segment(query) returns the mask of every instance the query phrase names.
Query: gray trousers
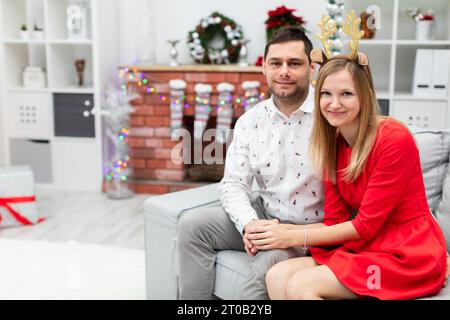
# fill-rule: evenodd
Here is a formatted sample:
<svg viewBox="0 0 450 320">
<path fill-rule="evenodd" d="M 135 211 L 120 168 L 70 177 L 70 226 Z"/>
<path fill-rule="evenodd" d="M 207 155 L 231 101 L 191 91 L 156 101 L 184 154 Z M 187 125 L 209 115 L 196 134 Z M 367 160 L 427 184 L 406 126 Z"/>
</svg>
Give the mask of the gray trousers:
<svg viewBox="0 0 450 320">
<path fill-rule="evenodd" d="M 215 280 L 215 261 L 218 250 L 234 250 L 245 251 L 242 235 L 238 231 L 227 213 L 220 207 L 205 207 L 188 213 L 182 216 L 178 223 L 177 229 L 179 268 L 180 299 L 208 300 L 212 298 Z M 243 289 L 242 296 L 236 299 L 269 299 L 265 283 L 265 275 L 272 266 L 281 261 L 303 255 L 303 251 L 299 248 L 289 248 L 287 249 L 276 249 L 264 251 L 260 251 L 252 258 L 250 275 Z M 264 211 L 260 197 L 251 202 L 260 219 L 274 219 Z"/>
</svg>

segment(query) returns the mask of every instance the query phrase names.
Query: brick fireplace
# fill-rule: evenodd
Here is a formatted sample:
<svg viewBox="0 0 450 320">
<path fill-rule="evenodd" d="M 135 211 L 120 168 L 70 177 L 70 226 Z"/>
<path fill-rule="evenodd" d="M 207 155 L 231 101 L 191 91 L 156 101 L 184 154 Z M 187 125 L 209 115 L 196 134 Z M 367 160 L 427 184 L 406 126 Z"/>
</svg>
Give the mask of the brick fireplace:
<svg viewBox="0 0 450 320">
<path fill-rule="evenodd" d="M 136 111 L 131 115 L 130 124 L 130 135 L 129 139 L 131 162 L 133 168 L 132 185 L 135 192 L 142 193 L 161 194 L 196 187 L 210 182 L 202 181 L 195 181 L 187 174 L 192 165 L 186 164 L 176 164 L 171 159 L 171 151 L 180 141 L 172 141 L 170 137 L 170 92 L 169 81 L 173 79 L 183 79 L 187 84 L 185 95 L 190 108 L 183 108 L 183 127 L 191 132 L 193 128 L 195 99 L 194 85 L 198 83 L 210 84 L 214 88 L 211 97 L 211 103 L 212 109 L 207 128 L 216 128 L 216 109 L 218 93 L 216 87 L 219 82 L 229 82 L 235 86 L 233 102 L 238 98 L 244 99 L 244 91 L 241 86 L 242 82 L 256 80 L 261 83 L 260 91 L 267 96 L 268 88 L 260 67 L 252 66 L 248 67 L 201 65 L 185 65 L 176 67 L 162 66 L 133 66 L 135 72 L 144 73 L 146 78 L 154 89 L 150 92 L 142 86 L 138 86 L 135 81 L 128 81 L 126 86 L 134 86 L 139 95 L 132 103 Z M 233 127 L 236 120 L 244 111 L 243 102 L 234 104 Z"/>
</svg>

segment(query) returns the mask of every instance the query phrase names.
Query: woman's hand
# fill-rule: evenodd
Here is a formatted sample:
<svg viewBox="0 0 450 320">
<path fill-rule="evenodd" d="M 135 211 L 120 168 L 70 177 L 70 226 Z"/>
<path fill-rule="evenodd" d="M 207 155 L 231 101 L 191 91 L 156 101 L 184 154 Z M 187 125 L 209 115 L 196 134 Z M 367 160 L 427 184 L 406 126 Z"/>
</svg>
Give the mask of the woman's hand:
<svg viewBox="0 0 450 320">
<path fill-rule="evenodd" d="M 260 226 L 256 233 L 246 234 L 244 237 L 248 239 L 254 246 L 255 249 L 260 250 L 279 249 L 283 249 L 299 245 L 298 240 L 299 234 L 294 225 L 288 224 L 274 224 L 272 225 Z"/>
<path fill-rule="evenodd" d="M 245 249 L 247 253 L 251 256 L 255 256 L 258 250 L 255 247 L 248 238 L 247 236 L 256 232 L 259 232 L 259 228 L 265 226 L 279 223 L 279 219 L 264 220 L 266 219 L 254 219 L 246 225 L 245 225 L 244 229 L 244 233 L 243 240 Z"/>
</svg>

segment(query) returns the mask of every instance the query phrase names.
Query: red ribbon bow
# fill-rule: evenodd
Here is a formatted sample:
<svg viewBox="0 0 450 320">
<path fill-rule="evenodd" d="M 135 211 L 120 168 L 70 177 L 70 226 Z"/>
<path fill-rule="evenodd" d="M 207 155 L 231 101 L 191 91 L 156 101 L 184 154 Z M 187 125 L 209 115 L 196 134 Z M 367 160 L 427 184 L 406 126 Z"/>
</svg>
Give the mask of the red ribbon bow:
<svg viewBox="0 0 450 320">
<path fill-rule="evenodd" d="M 10 204 L 16 203 L 33 202 L 36 200 L 35 196 L 30 196 L 26 197 L 20 197 L 4 198 L 0 198 L 0 207 L 4 207 L 15 219 L 24 225 L 32 225 L 33 223 L 29 220 L 21 215 L 10 206 Z M 45 220 L 45 218 L 39 218 L 37 222 L 37 223 L 41 222 Z M 1 225 L 2 218 L 0 214 L 0 223 Z"/>
</svg>

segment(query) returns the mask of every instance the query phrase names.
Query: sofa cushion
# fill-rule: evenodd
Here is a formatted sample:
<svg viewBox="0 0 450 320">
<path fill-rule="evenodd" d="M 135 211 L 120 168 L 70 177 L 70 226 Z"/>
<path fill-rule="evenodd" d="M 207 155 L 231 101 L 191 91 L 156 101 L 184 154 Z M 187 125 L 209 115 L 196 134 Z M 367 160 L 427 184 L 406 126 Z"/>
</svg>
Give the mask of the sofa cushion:
<svg viewBox="0 0 450 320">
<path fill-rule="evenodd" d="M 442 288 L 438 295 L 426 297 L 418 299 L 416 300 L 450 300 L 450 284 L 443 288 Z"/>
<path fill-rule="evenodd" d="M 439 202 L 438 207 L 435 213 L 436 218 L 442 229 L 446 238 L 447 250 L 450 250 L 450 166 L 447 166 L 447 171 L 444 180 L 443 184 L 442 197 Z"/>
<path fill-rule="evenodd" d="M 444 177 L 448 167 L 450 151 L 450 130 L 434 130 L 430 129 L 426 130 L 422 129 L 411 129 L 414 135 L 419 148 L 420 158 L 428 204 L 433 213 L 436 212 L 441 196 Z"/>
<path fill-rule="evenodd" d="M 245 282 L 249 275 L 251 258 L 246 252 L 229 250 L 223 250 L 218 253 L 216 261 L 216 273 L 215 280 L 214 295 L 221 299 L 228 300 L 235 300 L 242 296 L 242 292 L 241 292 Z"/>
<path fill-rule="evenodd" d="M 216 272 L 214 294 L 218 298 L 226 300 L 235 300 L 242 297 L 242 291 L 244 284 L 250 273 L 250 261 L 251 257 L 244 252 L 229 250 L 224 250 L 219 252 L 216 261 Z M 450 283 L 448 286 L 442 289 L 438 295 L 421 298 L 417 300 L 450 300 Z"/>
</svg>

